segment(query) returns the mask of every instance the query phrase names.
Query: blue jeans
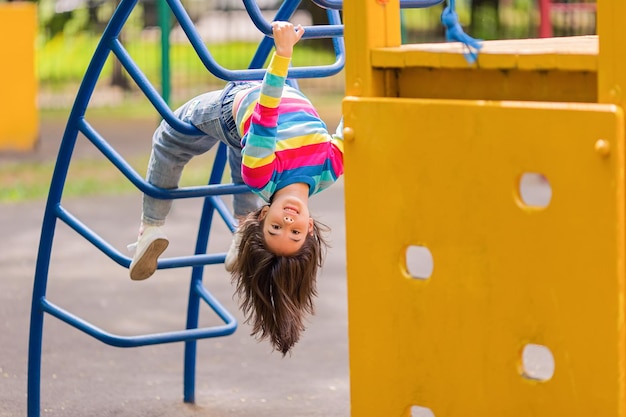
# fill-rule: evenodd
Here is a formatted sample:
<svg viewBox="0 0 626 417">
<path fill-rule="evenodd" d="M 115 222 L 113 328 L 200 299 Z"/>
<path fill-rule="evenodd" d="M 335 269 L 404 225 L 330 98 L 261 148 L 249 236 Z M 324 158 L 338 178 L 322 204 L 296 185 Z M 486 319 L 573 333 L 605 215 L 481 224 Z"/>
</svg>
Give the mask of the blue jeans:
<svg viewBox="0 0 626 417">
<path fill-rule="evenodd" d="M 241 82 L 239 83 L 228 83 L 225 89 L 206 93 L 189 101 L 174 112 L 176 116 L 198 128 L 203 134 L 193 135 L 180 133 L 170 126 L 166 121 L 162 121 L 153 136 L 152 150 L 147 175 L 148 182 L 160 188 L 171 189 L 177 188 L 185 165 L 195 156 L 205 153 L 220 141 L 228 145 L 228 160 L 231 172 L 231 176 L 233 184 L 244 184 L 241 174 L 241 139 L 231 112 L 235 94 L 242 89 L 247 89 L 259 83 Z M 172 199 L 157 199 L 143 194 L 143 205 L 142 222 L 148 225 L 162 226 L 172 206 Z M 236 217 L 244 216 L 262 206 L 262 200 L 254 193 L 233 194 L 233 210 Z"/>
</svg>

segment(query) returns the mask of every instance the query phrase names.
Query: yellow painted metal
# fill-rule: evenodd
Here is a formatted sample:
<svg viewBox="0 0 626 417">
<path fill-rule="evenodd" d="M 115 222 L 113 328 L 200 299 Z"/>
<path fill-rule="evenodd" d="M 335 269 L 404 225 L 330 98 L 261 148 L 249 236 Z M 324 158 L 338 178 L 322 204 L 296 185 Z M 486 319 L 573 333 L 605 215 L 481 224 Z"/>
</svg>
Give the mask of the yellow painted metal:
<svg viewBox="0 0 626 417">
<path fill-rule="evenodd" d="M 622 0 L 597 0 L 598 5 L 597 22 L 597 32 L 600 40 L 599 51 L 599 69 L 598 88 L 599 102 L 617 104 L 623 107 L 626 103 L 626 26 L 623 19 L 626 14 L 626 3 Z"/>
<path fill-rule="evenodd" d="M 504 71 L 492 69 L 486 69 L 477 70 L 470 68 L 455 69 L 441 68 L 434 70 L 430 68 L 407 68 L 396 73 L 397 96 L 409 98 L 433 98 L 450 99 L 493 100 L 555 101 L 597 103 L 597 76 L 596 72 L 578 71 L 560 71 L 556 70 L 544 71 Z"/>
<path fill-rule="evenodd" d="M 519 39 L 484 42 L 476 63 L 468 64 L 463 55 L 463 47 L 457 43 L 417 44 L 373 49 L 371 53 L 373 66 L 381 71 L 392 74 L 398 81 L 392 85 L 398 90 L 385 89 L 385 96 L 424 98 L 502 100 L 552 101 L 579 102 L 597 102 L 598 44 L 597 35 L 546 39 Z"/>
<path fill-rule="evenodd" d="M 467 64 L 459 44 L 399 45 L 392 32 L 400 32 L 399 21 L 382 10 L 393 10 L 399 0 L 356 0 L 344 3 L 347 54 L 344 108 L 346 148 L 345 193 L 348 269 L 351 405 L 353 417 L 410 416 L 412 406 L 429 408 L 435 416 L 626 416 L 625 245 L 624 123 L 623 110 L 626 95 L 626 1 L 598 0 L 598 36 L 485 42 L 476 63 Z M 550 379 L 539 381 L 524 376 L 522 352 L 527 344 L 546 346 L 554 357 L 555 372 Z M 525 205 L 519 191 L 523 173 L 539 173 L 549 180 L 553 197 L 544 209 Z M 406 249 L 413 245 L 426 247 L 433 256 L 433 274 L 426 280 L 411 278 L 406 269 Z"/>
<path fill-rule="evenodd" d="M 35 66 L 35 34 L 37 26 L 36 3 L 30 2 L 14 2 L 10 3 L 0 3 L 0 49 L 2 53 L 2 63 L 0 67 L 0 150 L 14 150 L 23 151 L 33 149 L 37 141 L 39 133 L 39 123 L 37 107 L 37 82 Z"/>
<path fill-rule="evenodd" d="M 517 102 L 489 102 L 347 97 L 344 101 L 347 131 L 345 180 L 352 417 L 409 416 L 412 405 L 429 408 L 436 416 L 625 416 L 624 241 L 624 122 L 621 108 L 612 105 Z M 555 372 L 549 381 L 529 380 L 521 375 L 522 349 L 529 343 L 546 346 L 554 356 Z M 518 189 L 522 173 L 543 173 L 552 188 L 552 199 L 544 210 L 523 205 Z M 427 281 L 410 278 L 405 267 L 405 251 L 409 245 L 425 246 L 433 254 L 433 274 Z"/>
<path fill-rule="evenodd" d="M 411 44 L 394 47 L 377 48 L 372 50 L 372 65 L 381 68 L 402 68 L 409 67 L 473 69 L 526 70 L 542 71 L 547 70 L 578 71 L 596 72 L 598 65 L 598 36 L 580 36 L 543 39 L 519 39 L 484 41 L 478 59 L 475 63 L 469 64 L 463 56 L 464 47 L 458 43 Z"/>
<path fill-rule="evenodd" d="M 358 96 L 374 96 L 383 94 L 384 86 L 384 73 L 375 70 L 371 65 L 371 57 L 369 51 L 373 48 L 392 46 L 397 46 L 401 45 L 400 22 L 400 8 L 398 0 L 391 1 L 383 0 L 361 0 L 359 1 L 346 1 L 343 6 L 345 26 L 345 41 L 351 51 L 352 57 L 346 60 L 345 70 L 346 76 L 346 94 Z"/>
<path fill-rule="evenodd" d="M 377 88 L 369 88 L 380 93 L 371 95 L 394 97 L 460 99 L 552 101 L 579 102 L 598 102 L 598 85 L 606 85 L 608 81 L 599 81 L 600 58 L 598 53 L 601 42 L 597 36 L 578 36 L 543 39 L 518 39 L 485 41 L 476 62 L 471 64 L 463 57 L 464 47 L 459 43 L 437 43 L 374 47 L 363 53 L 371 57 L 371 66 L 382 74 Z M 616 103 L 621 94 L 621 84 L 606 87 L 611 98 L 602 102 Z M 347 91 L 348 95 L 363 96 Z M 347 72 L 347 84 L 351 79 Z"/>
</svg>

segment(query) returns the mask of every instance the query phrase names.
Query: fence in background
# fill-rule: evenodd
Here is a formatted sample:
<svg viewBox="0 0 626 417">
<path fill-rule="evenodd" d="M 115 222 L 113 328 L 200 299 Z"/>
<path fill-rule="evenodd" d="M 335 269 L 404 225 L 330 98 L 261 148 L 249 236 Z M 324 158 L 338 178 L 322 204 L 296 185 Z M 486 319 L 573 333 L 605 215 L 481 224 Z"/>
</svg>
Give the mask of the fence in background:
<svg viewBox="0 0 626 417">
<path fill-rule="evenodd" d="M 77 53 L 76 36 L 67 33 L 80 27 L 81 39 L 92 39 L 93 49 L 116 5 L 116 0 L 40 0 L 41 36 L 38 44 L 40 85 L 39 105 L 41 109 L 70 106 L 92 52 L 87 46 Z M 219 48 L 228 50 L 220 55 L 221 65 L 231 69 L 243 68 L 262 36 L 250 20 L 240 0 L 183 0 L 184 4 L 195 24 L 199 33 L 210 49 Z M 485 39 L 540 38 L 541 17 L 538 1 L 522 1 L 500 0 L 497 11 L 485 11 L 471 24 L 470 0 L 457 1 L 457 8 L 462 22 L 468 32 L 476 37 Z M 135 60 L 146 72 L 149 79 L 156 86 L 161 85 L 160 54 L 154 51 L 159 46 L 158 7 L 157 0 L 141 0 L 130 20 L 131 24 L 122 33 L 124 44 L 129 46 Z M 216 78 L 201 67 L 197 57 L 184 45 L 188 43 L 179 26 L 173 25 L 169 36 L 171 64 L 171 103 L 182 102 L 194 95 L 223 85 L 223 81 Z M 443 42 L 443 30 L 439 19 L 441 5 L 425 9 L 406 9 L 402 11 L 403 43 Z M 568 0 L 552 8 L 549 17 L 554 36 L 595 34 L 595 8 L 566 7 L 572 1 Z M 122 100 L 132 100 L 135 96 L 130 83 L 126 87 L 123 73 L 110 58 L 110 82 L 101 84 L 93 96 L 95 106 L 117 105 Z M 322 94 L 341 95 L 344 89 L 344 77 L 342 72 L 334 77 L 301 81 L 304 91 Z M 329 54 L 315 53 L 307 54 L 307 65 L 324 65 L 333 61 L 332 46 L 317 43 L 313 49 L 318 52 L 326 48 Z M 256 0 L 269 20 L 273 17 L 280 2 L 273 0 Z M 302 5 L 293 21 L 307 25 L 312 24 L 313 17 Z M 63 19 L 72 21 L 61 32 L 55 33 Z M 73 71 L 68 75 L 67 57 L 72 60 Z M 316 41 L 304 41 L 303 48 Z"/>
</svg>

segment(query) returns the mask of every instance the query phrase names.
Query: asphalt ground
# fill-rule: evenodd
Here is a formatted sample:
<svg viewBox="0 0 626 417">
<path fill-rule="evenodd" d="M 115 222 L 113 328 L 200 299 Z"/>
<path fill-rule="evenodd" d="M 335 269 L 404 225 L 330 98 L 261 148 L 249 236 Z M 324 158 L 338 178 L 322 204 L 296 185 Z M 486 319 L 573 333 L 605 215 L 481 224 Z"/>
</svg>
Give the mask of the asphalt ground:
<svg viewBox="0 0 626 417">
<path fill-rule="evenodd" d="M 309 319 L 307 331 L 288 357 L 271 351 L 270 344 L 253 339 L 233 296 L 234 288 L 222 265 L 206 266 L 204 277 L 205 286 L 240 322 L 234 335 L 198 341 L 195 404 L 183 403 L 183 342 L 133 348 L 119 348 L 108 346 L 49 315 L 45 316 L 41 379 L 41 416 L 208 416 L 231 417 L 297 416 L 349 417 L 349 373 L 348 356 L 343 183 L 339 183 L 312 199 L 311 208 L 313 215 L 332 228 L 331 248 L 318 281 L 317 313 Z M 128 272 L 60 222 L 56 231 L 50 267 L 47 299 L 112 334 L 135 335 L 184 329 L 190 269 L 160 270 L 146 282 L 131 282 Z M 0 205 L 0 417 L 27 416 L 27 358 L 32 288 L 45 201 Z M 135 239 L 141 208 L 141 194 L 137 192 L 125 195 L 72 198 L 63 201 L 64 207 L 121 251 Z M 197 199 L 177 200 L 165 228 L 171 243 L 164 256 L 181 256 L 193 253 L 202 201 Z M 127 157 L 147 152 L 155 121 L 103 122 L 96 127 L 111 145 Z M 54 158 L 65 126 L 63 121 L 44 121 L 41 127 L 41 139 L 36 150 L 27 154 L 0 155 L 0 162 L 21 160 L 42 161 Z M 225 226 L 215 221 L 209 243 L 209 251 L 227 251 L 231 236 Z M 202 306 L 200 326 L 208 326 L 221 323 L 207 306 Z M 84 158 L 99 154 L 90 144 L 79 143 L 73 158 Z"/>
</svg>

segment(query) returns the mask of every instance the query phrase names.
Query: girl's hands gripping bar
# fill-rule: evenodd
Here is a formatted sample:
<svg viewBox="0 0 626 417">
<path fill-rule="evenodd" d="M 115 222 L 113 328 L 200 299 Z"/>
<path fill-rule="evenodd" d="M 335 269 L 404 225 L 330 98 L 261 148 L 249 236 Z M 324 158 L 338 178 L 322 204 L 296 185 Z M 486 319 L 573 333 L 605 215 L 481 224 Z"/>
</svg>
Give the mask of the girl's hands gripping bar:
<svg viewBox="0 0 626 417">
<path fill-rule="evenodd" d="M 294 46 L 302 37 L 304 33 L 304 28 L 300 25 L 294 26 L 292 23 L 283 21 L 272 22 L 272 27 L 276 52 L 277 55 L 284 57 L 291 58 Z"/>
</svg>

